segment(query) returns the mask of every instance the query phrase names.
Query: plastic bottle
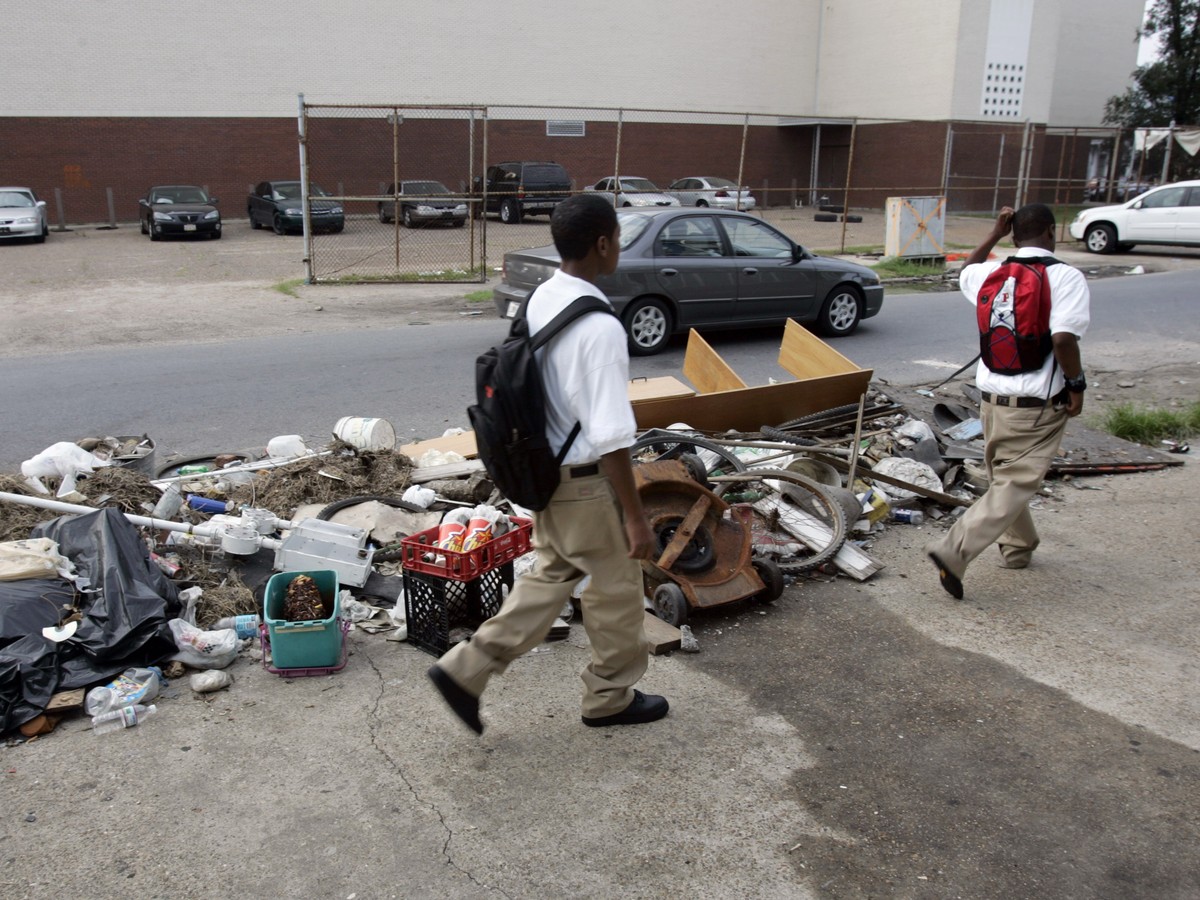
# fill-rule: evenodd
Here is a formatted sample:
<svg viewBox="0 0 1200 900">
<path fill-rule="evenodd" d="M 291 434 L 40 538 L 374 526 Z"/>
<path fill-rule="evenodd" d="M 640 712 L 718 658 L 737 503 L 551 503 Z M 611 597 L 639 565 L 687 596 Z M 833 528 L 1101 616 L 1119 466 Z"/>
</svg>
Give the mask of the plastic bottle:
<svg viewBox="0 0 1200 900">
<path fill-rule="evenodd" d="M 924 521 L 924 514 L 920 510 L 904 509 L 893 509 L 891 513 L 891 517 L 893 521 L 906 523 L 918 526 L 922 525 Z"/>
<path fill-rule="evenodd" d="M 92 720 L 93 732 L 98 735 L 120 730 L 124 728 L 133 727 L 146 718 L 156 713 L 157 709 L 155 704 L 146 705 L 138 704 L 133 704 L 93 716 Z"/>
<path fill-rule="evenodd" d="M 157 696 L 162 680 L 161 670 L 156 667 L 128 668 L 123 674 L 106 686 L 94 688 L 86 696 L 84 706 L 87 713 L 92 716 L 117 710 L 123 707 L 151 700 Z"/>
<path fill-rule="evenodd" d="M 172 483 L 166 489 L 153 510 L 152 517 L 160 519 L 172 519 L 178 514 L 183 502 L 182 492 L 177 483 Z"/>
<path fill-rule="evenodd" d="M 221 618 L 214 623 L 213 630 L 230 629 L 236 630 L 238 639 L 252 638 L 258 635 L 261 622 L 260 616 L 256 614 L 248 614 Z"/>
</svg>

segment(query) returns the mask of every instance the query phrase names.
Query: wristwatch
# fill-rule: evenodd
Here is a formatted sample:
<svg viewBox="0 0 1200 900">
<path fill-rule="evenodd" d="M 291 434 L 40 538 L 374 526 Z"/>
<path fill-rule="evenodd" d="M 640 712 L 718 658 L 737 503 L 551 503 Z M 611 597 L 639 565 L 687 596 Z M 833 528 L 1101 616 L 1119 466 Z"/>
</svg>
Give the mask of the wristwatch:
<svg viewBox="0 0 1200 900">
<path fill-rule="evenodd" d="M 1067 390 L 1073 393 L 1082 393 L 1086 390 L 1087 386 L 1085 375 L 1082 371 L 1078 376 L 1073 378 L 1069 377 L 1065 377 L 1065 386 Z"/>
</svg>

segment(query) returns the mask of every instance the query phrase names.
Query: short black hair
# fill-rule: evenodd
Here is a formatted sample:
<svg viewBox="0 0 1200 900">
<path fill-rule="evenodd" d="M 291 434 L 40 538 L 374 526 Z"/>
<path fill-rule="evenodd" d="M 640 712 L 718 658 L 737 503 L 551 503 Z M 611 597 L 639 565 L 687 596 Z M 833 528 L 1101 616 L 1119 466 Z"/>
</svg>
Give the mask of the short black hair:
<svg viewBox="0 0 1200 900">
<path fill-rule="evenodd" d="M 1039 237 L 1048 230 L 1053 230 L 1056 224 L 1053 212 L 1047 205 L 1039 203 L 1024 205 L 1014 215 L 1012 221 L 1012 230 L 1013 238 L 1018 241 L 1026 241 Z"/>
<path fill-rule="evenodd" d="M 580 260 L 586 257 L 600 237 L 611 237 L 618 225 L 616 212 L 610 200 L 602 195 L 593 193 L 571 196 L 557 205 L 551 217 L 551 234 L 555 246 L 563 260 Z"/>
</svg>

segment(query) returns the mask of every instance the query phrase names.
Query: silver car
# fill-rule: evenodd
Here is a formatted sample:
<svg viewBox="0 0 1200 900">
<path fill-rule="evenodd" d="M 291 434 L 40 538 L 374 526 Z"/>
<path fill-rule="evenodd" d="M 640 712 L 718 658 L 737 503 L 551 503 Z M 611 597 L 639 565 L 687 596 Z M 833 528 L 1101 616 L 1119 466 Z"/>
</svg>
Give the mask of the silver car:
<svg viewBox="0 0 1200 900">
<path fill-rule="evenodd" d="M 789 319 L 811 324 L 826 336 L 845 336 L 855 331 L 861 320 L 879 314 L 885 293 L 877 273 L 856 263 L 814 255 L 756 216 L 734 211 L 687 208 L 656 208 L 618 210 L 621 254 L 616 271 L 595 283 L 610 298 L 624 325 L 632 354 L 645 356 L 663 351 L 671 335 L 692 328 L 727 328 L 778 325 Z M 500 316 L 513 317 L 523 301 L 561 265 L 554 246 L 505 253 L 502 282 L 494 289 L 493 298 Z"/>
<path fill-rule="evenodd" d="M 31 189 L 24 187 L 0 187 L 0 239 L 9 238 L 30 238 L 37 243 L 43 243 L 49 233 L 46 210 L 46 202 L 39 200 Z"/>
<path fill-rule="evenodd" d="M 666 192 L 678 199 L 683 206 L 709 207 L 746 211 L 756 209 L 756 200 L 748 187 L 739 187 L 735 182 L 725 178 L 709 176 L 694 176 L 680 179 L 671 184 Z"/>
<path fill-rule="evenodd" d="M 617 207 L 665 207 L 680 206 L 680 201 L 663 193 L 654 183 L 645 178 L 634 176 L 605 177 L 595 184 L 585 187 L 585 191 L 601 192 L 607 194 Z"/>
</svg>

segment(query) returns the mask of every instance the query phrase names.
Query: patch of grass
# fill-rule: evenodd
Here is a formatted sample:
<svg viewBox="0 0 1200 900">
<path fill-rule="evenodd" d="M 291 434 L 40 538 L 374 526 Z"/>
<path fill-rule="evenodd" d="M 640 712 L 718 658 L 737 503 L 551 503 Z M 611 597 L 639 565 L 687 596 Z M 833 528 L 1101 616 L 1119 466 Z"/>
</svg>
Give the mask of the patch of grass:
<svg viewBox="0 0 1200 900">
<path fill-rule="evenodd" d="M 296 289 L 305 283 L 305 279 L 293 279 L 278 283 L 272 286 L 272 289 L 290 297 L 298 299 L 299 295 Z"/>
<path fill-rule="evenodd" d="M 470 302 L 483 302 L 490 301 L 493 296 L 493 292 L 489 288 L 484 290 L 479 290 L 467 293 L 464 298 Z"/>
<path fill-rule="evenodd" d="M 887 258 L 869 267 L 883 278 L 903 278 L 941 276 L 945 271 L 945 267 L 943 263 L 928 264 L 896 258 Z"/>
<path fill-rule="evenodd" d="M 1178 410 L 1172 410 L 1143 407 L 1129 402 L 1111 408 L 1104 415 L 1102 421 L 1103 428 L 1117 437 L 1137 443 L 1152 445 L 1164 439 L 1185 440 L 1200 433 L 1200 400 Z"/>
<path fill-rule="evenodd" d="M 337 283 L 341 284 L 364 283 L 446 283 L 479 282 L 486 280 L 486 270 L 482 267 L 478 267 L 474 270 L 460 269 L 449 269 L 425 272 L 376 273 L 364 274 L 349 273 L 333 277 L 320 279 L 320 283 Z"/>
</svg>

